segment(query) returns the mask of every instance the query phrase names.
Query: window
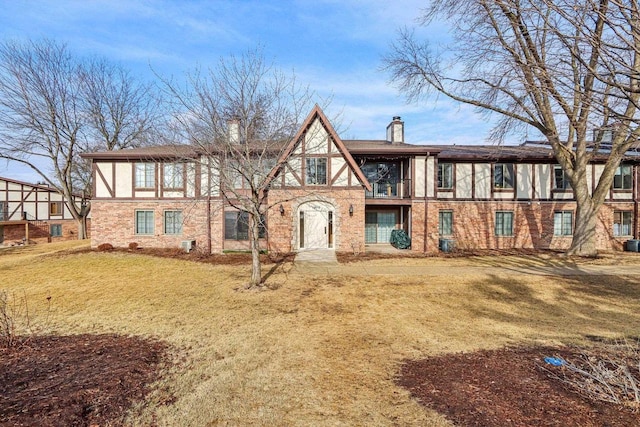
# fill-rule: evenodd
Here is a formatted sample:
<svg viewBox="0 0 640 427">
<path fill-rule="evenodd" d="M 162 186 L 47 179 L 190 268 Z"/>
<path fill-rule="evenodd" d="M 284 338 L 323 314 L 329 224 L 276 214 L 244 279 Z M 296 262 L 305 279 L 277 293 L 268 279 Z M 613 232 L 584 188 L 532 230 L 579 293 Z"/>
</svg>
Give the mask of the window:
<svg viewBox="0 0 640 427">
<path fill-rule="evenodd" d="M 438 228 L 440 236 L 449 236 L 453 234 L 453 211 L 440 211 L 439 214 L 439 228 Z"/>
<path fill-rule="evenodd" d="M 135 234 L 144 235 L 150 235 L 154 233 L 154 211 L 135 211 Z"/>
<path fill-rule="evenodd" d="M 438 163 L 438 172 L 437 181 L 439 189 L 453 189 L 453 163 Z"/>
<path fill-rule="evenodd" d="M 62 235 L 62 225 L 60 224 L 54 224 L 50 225 L 50 236 L 55 237 L 61 237 Z"/>
<path fill-rule="evenodd" d="M 182 234 L 182 226 L 183 222 L 182 211 L 178 210 L 169 210 L 164 212 L 164 234 Z"/>
<path fill-rule="evenodd" d="M 620 165 L 616 170 L 614 177 L 613 186 L 614 189 L 627 190 L 632 188 L 632 169 L 630 165 Z"/>
<path fill-rule="evenodd" d="M 183 174 L 184 170 L 184 164 L 180 163 L 168 163 L 163 165 L 163 187 L 166 189 L 180 189 L 184 187 L 184 178 Z"/>
<path fill-rule="evenodd" d="M 614 211 L 613 236 L 632 236 L 632 211 Z"/>
<path fill-rule="evenodd" d="M 51 216 L 61 216 L 63 212 L 62 211 L 62 204 L 61 200 L 56 202 L 50 202 L 49 205 L 49 212 Z"/>
<path fill-rule="evenodd" d="M 248 220 L 249 216 L 247 212 L 234 211 L 225 212 L 225 239 L 230 240 L 249 240 L 249 222 Z M 266 233 L 264 217 L 261 215 L 259 227 L 259 238 L 264 238 Z"/>
<path fill-rule="evenodd" d="M 554 213 L 554 236 L 568 236 L 572 235 L 572 211 L 559 211 Z"/>
<path fill-rule="evenodd" d="M 509 211 L 497 211 L 495 218 L 495 236 L 513 236 L 513 212 Z"/>
<path fill-rule="evenodd" d="M 559 190 L 564 190 L 571 189 L 571 186 L 567 176 L 566 175 L 564 169 L 559 165 L 554 165 L 554 189 Z"/>
<path fill-rule="evenodd" d="M 135 163 L 135 188 L 155 188 L 155 165 L 152 163 Z"/>
<path fill-rule="evenodd" d="M 326 185 L 327 181 L 327 158 L 306 158 L 306 184 L 313 185 Z"/>
<path fill-rule="evenodd" d="M 514 169 L 513 164 L 494 164 L 494 188 L 501 189 L 512 189 L 514 186 L 514 178 L 513 180 L 514 173 Z"/>
</svg>

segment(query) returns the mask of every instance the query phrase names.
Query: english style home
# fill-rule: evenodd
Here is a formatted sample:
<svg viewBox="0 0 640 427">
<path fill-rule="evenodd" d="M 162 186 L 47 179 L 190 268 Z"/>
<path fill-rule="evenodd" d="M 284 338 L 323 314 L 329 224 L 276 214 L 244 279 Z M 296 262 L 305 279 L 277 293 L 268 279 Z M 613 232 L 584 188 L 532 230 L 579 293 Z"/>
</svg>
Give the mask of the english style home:
<svg viewBox="0 0 640 427">
<path fill-rule="evenodd" d="M 266 214 L 262 245 L 272 251 L 284 252 L 326 248 L 342 251 L 363 251 L 367 245 L 388 244 L 393 230 L 402 229 L 409 234 L 412 252 L 438 252 L 442 239 L 453 240 L 457 248 L 541 248 L 568 249 L 573 231 L 576 206 L 570 185 L 554 158 L 549 146 L 534 143 L 512 146 L 415 145 L 404 142 L 404 123 L 396 116 L 387 127 L 385 140 L 342 140 L 320 108 L 315 106 L 272 171 L 268 199 L 275 206 Z M 92 161 L 93 185 L 91 236 L 94 247 L 102 243 L 123 247 L 133 242 L 144 247 L 201 247 L 210 238 L 212 252 L 246 249 L 248 236 L 246 217 L 225 200 L 220 190 L 215 168 L 201 166 L 219 164 L 189 146 L 159 146 L 85 154 Z M 626 240 L 638 238 L 638 157 L 629 156 L 618 169 L 606 202 L 601 210 L 598 225 L 598 249 L 621 250 Z M 593 188 L 603 169 L 603 160 L 591 163 L 589 173 Z"/>
<path fill-rule="evenodd" d="M 32 184 L 0 176 L 0 245 L 7 246 L 75 239 L 77 238 L 77 224 L 70 212 L 67 200 L 55 190 L 44 184 Z M 82 196 L 78 195 L 74 198 L 73 203 L 82 203 Z"/>
</svg>

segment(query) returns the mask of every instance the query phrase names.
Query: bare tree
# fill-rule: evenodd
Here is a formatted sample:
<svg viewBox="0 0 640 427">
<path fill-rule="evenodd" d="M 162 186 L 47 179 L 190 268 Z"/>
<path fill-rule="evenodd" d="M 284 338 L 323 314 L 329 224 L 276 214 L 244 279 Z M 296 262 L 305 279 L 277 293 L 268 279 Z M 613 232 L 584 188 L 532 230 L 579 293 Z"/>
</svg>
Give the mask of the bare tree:
<svg viewBox="0 0 640 427">
<path fill-rule="evenodd" d="M 188 76 L 186 87 L 181 88 L 171 82 L 165 81 L 165 85 L 176 103 L 175 123 L 185 132 L 185 136 L 203 156 L 202 170 L 209 170 L 209 186 L 219 186 L 223 202 L 239 211 L 239 220 L 248 222 L 248 236 L 252 257 L 252 272 L 248 288 L 261 286 L 262 282 L 259 241 L 268 210 L 283 201 L 268 199 L 269 174 L 298 129 L 311 105 L 311 94 L 307 88 L 298 85 L 294 77 L 286 75 L 264 59 L 260 49 L 245 53 L 239 57 L 233 56 L 221 59 L 216 67 L 205 72 L 197 71 Z M 210 195 L 206 206 L 211 209 Z M 208 249 L 212 250 L 209 238 Z"/>
<path fill-rule="evenodd" d="M 433 0 L 419 20 L 424 26 L 442 17 L 451 25 L 453 38 L 449 44 L 438 46 L 419 40 L 413 31 L 405 29 L 384 60 L 393 80 L 411 101 L 418 101 L 431 94 L 441 94 L 456 101 L 475 106 L 482 112 L 498 115 L 499 119 L 491 135 L 501 141 L 507 133 L 533 126 L 546 138 L 572 186 L 577 204 L 573 241 L 568 253 L 588 256 L 596 254 L 596 225 L 598 212 L 610 190 L 616 170 L 628 149 L 638 140 L 638 109 L 640 66 L 640 27 L 638 1 L 615 0 L 472 0 Z M 605 161 L 604 170 L 591 193 L 587 166 L 596 157 Z M 599 129 L 612 129 L 610 144 L 602 144 L 602 132 L 593 132 Z"/>
<path fill-rule="evenodd" d="M 108 149 L 134 145 L 149 128 L 148 101 L 148 87 L 135 85 L 125 71 L 102 61 L 84 62 L 71 54 L 65 45 L 52 40 L 28 41 L 29 42 L 6 41 L 0 44 L 0 157 L 27 165 L 41 176 L 43 180 L 66 198 L 72 216 L 78 223 L 78 239 L 86 238 L 86 218 L 90 211 L 90 203 L 83 197 L 81 201 L 75 199 L 76 194 L 90 195 L 89 172 L 79 154 L 90 149 L 96 149 L 96 142 Z"/>
</svg>

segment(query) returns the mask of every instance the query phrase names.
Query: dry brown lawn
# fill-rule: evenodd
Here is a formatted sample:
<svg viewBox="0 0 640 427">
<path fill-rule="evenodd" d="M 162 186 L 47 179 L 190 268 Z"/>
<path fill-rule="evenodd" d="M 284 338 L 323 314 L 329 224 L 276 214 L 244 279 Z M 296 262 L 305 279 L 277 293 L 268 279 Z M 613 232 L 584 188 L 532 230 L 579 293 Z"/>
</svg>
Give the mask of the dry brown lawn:
<svg viewBox="0 0 640 427">
<path fill-rule="evenodd" d="M 405 265 L 430 264 L 449 267 L 452 274 L 426 277 L 397 275 L 364 277 L 317 275 L 293 270 L 291 264 L 280 265 L 268 279 L 275 290 L 259 292 L 237 291 L 249 276 L 248 266 L 222 266 L 124 253 L 86 251 L 86 243 L 71 242 L 0 250 L 0 287 L 13 295 L 25 295 L 29 303 L 32 328 L 35 332 L 60 334 L 113 333 L 157 338 L 173 346 L 177 363 L 164 377 L 149 399 L 132 410 L 128 423 L 134 425 L 282 425 L 366 425 L 441 426 L 450 424 L 441 416 L 420 406 L 395 381 L 403 359 L 502 347 L 506 345 L 552 345 L 583 342 L 585 336 L 615 337 L 636 334 L 640 327 L 640 276 L 590 276 L 560 277 L 517 275 L 505 270 L 474 272 L 473 265 L 521 265 L 525 260 L 518 257 L 459 259 L 426 258 L 364 261 L 373 265 Z M 526 260 L 536 264 L 563 263 L 552 256 Z M 176 397 L 174 402 L 166 406 L 166 389 Z M 47 314 L 47 297 L 51 297 L 51 311 Z M 627 258 L 626 265 L 638 262 L 633 258 Z"/>
</svg>

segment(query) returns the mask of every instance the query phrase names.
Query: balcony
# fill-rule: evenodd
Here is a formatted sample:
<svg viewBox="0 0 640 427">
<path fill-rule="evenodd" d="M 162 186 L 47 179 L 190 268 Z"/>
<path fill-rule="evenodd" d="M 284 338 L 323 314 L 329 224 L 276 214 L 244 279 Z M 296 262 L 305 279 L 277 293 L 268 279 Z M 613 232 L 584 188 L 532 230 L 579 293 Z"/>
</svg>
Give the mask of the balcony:
<svg viewBox="0 0 640 427">
<path fill-rule="evenodd" d="M 411 197 L 411 179 L 405 179 L 403 180 L 394 181 L 374 182 L 372 184 L 372 191 L 365 191 L 365 199 L 406 199 Z"/>
</svg>

